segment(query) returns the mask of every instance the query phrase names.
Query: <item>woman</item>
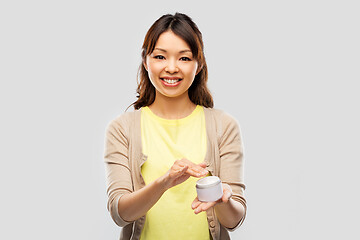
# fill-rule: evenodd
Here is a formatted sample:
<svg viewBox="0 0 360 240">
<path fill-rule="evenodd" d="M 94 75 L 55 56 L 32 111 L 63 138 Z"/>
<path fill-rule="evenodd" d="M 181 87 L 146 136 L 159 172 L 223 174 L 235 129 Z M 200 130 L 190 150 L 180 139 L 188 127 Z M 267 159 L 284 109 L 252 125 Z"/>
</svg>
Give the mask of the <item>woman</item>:
<svg viewBox="0 0 360 240">
<path fill-rule="evenodd" d="M 163 15 L 148 30 L 142 48 L 142 63 L 140 67 L 140 81 L 138 85 L 138 99 L 133 103 L 135 111 L 125 113 L 113 120 L 109 125 L 106 132 L 105 159 L 108 189 L 108 209 L 115 223 L 123 228 L 120 239 L 229 239 L 228 231 L 234 230 L 243 223 L 246 211 L 246 202 L 243 196 L 245 186 L 243 182 L 243 155 L 241 137 L 237 122 L 223 111 L 213 109 L 213 99 L 207 87 L 207 67 L 204 55 L 202 36 L 195 23 L 186 14 Z M 196 196 L 195 184 L 198 179 L 208 175 L 217 175 L 223 182 L 223 197 L 215 202 L 200 202 Z"/>
</svg>

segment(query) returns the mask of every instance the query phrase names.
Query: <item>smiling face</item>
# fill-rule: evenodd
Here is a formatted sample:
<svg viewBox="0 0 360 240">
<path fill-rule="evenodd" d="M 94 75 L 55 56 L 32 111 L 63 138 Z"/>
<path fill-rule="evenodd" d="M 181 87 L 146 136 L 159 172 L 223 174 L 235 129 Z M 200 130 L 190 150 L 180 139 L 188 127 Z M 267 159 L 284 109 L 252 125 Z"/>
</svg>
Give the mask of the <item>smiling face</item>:
<svg viewBox="0 0 360 240">
<path fill-rule="evenodd" d="M 161 97 L 169 97 L 174 98 L 176 97 L 187 96 L 189 88 L 193 82 L 198 69 L 198 63 L 194 58 L 189 46 L 183 39 L 176 35 L 171 31 L 166 31 L 160 35 L 157 41 L 153 52 L 146 57 L 146 62 L 144 62 L 144 66 L 147 71 L 151 82 L 156 90 L 156 98 Z"/>
</svg>

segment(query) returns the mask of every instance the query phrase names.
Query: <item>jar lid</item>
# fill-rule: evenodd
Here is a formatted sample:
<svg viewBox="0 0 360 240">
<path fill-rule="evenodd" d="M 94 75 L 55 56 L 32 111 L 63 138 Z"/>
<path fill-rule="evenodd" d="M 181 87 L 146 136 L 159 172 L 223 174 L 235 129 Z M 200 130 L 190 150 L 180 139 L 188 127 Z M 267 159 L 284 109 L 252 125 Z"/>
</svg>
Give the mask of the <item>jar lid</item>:
<svg viewBox="0 0 360 240">
<path fill-rule="evenodd" d="M 219 179 L 217 176 L 209 176 L 198 180 L 196 183 L 196 187 L 199 188 L 208 188 L 216 185 L 220 183 L 221 183 L 220 177 Z"/>
</svg>

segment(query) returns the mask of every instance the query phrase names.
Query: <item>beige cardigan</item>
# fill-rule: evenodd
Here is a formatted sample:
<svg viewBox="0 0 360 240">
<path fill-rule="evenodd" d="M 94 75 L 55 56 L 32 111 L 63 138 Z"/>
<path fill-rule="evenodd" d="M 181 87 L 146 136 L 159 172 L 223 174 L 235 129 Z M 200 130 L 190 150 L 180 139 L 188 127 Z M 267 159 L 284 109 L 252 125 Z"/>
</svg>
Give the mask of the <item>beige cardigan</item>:
<svg viewBox="0 0 360 240">
<path fill-rule="evenodd" d="M 122 228 L 120 239 L 139 239 L 145 220 L 144 216 L 133 222 L 127 222 L 122 219 L 118 211 L 118 202 L 121 196 L 138 190 L 146 185 L 141 175 L 141 167 L 148 157 L 142 153 L 141 138 L 141 130 L 140 126 L 141 110 L 130 111 L 123 114 L 111 121 L 106 130 L 105 149 L 104 158 L 106 170 L 108 202 L 107 207 L 115 223 Z M 211 174 L 219 177 L 223 183 L 229 184 L 233 191 L 233 199 L 243 204 L 246 213 L 246 201 L 243 194 L 245 187 L 243 180 L 243 146 L 239 127 L 235 119 L 223 111 L 204 107 L 207 136 L 207 151 L 204 161 L 207 165 L 207 169 Z M 210 232 L 213 239 L 230 239 L 228 232 L 234 230 L 241 225 L 244 220 L 245 215 L 234 229 L 228 229 L 222 226 L 217 219 L 213 207 L 207 211 L 207 219 Z"/>
</svg>

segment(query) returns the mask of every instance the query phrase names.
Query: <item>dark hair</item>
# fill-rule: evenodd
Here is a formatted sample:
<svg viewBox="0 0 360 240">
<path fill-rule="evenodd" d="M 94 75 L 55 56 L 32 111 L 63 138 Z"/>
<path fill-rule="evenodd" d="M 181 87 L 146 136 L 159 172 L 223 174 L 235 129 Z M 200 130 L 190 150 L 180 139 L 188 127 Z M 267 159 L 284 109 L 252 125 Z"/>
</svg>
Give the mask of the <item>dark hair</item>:
<svg viewBox="0 0 360 240">
<path fill-rule="evenodd" d="M 200 72 L 196 75 L 194 80 L 188 91 L 189 99 L 195 104 L 211 108 L 213 107 L 213 99 L 207 86 L 208 76 L 208 72 L 203 49 L 202 35 L 197 26 L 188 15 L 177 13 L 174 15 L 168 14 L 164 15 L 154 22 L 146 34 L 142 48 L 142 61 L 146 62 L 146 56 L 152 53 L 159 37 L 162 33 L 170 30 L 175 34 L 180 37 L 189 45 L 194 57 L 198 62 L 199 69 L 201 68 Z M 148 76 L 148 72 L 142 63 L 139 68 L 138 77 L 139 80 L 137 90 L 137 99 L 133 104 L 135 109 L 150 105 L 154 102 L 156 93 L 155 88 L 152 84 Z"/>
</svg>

